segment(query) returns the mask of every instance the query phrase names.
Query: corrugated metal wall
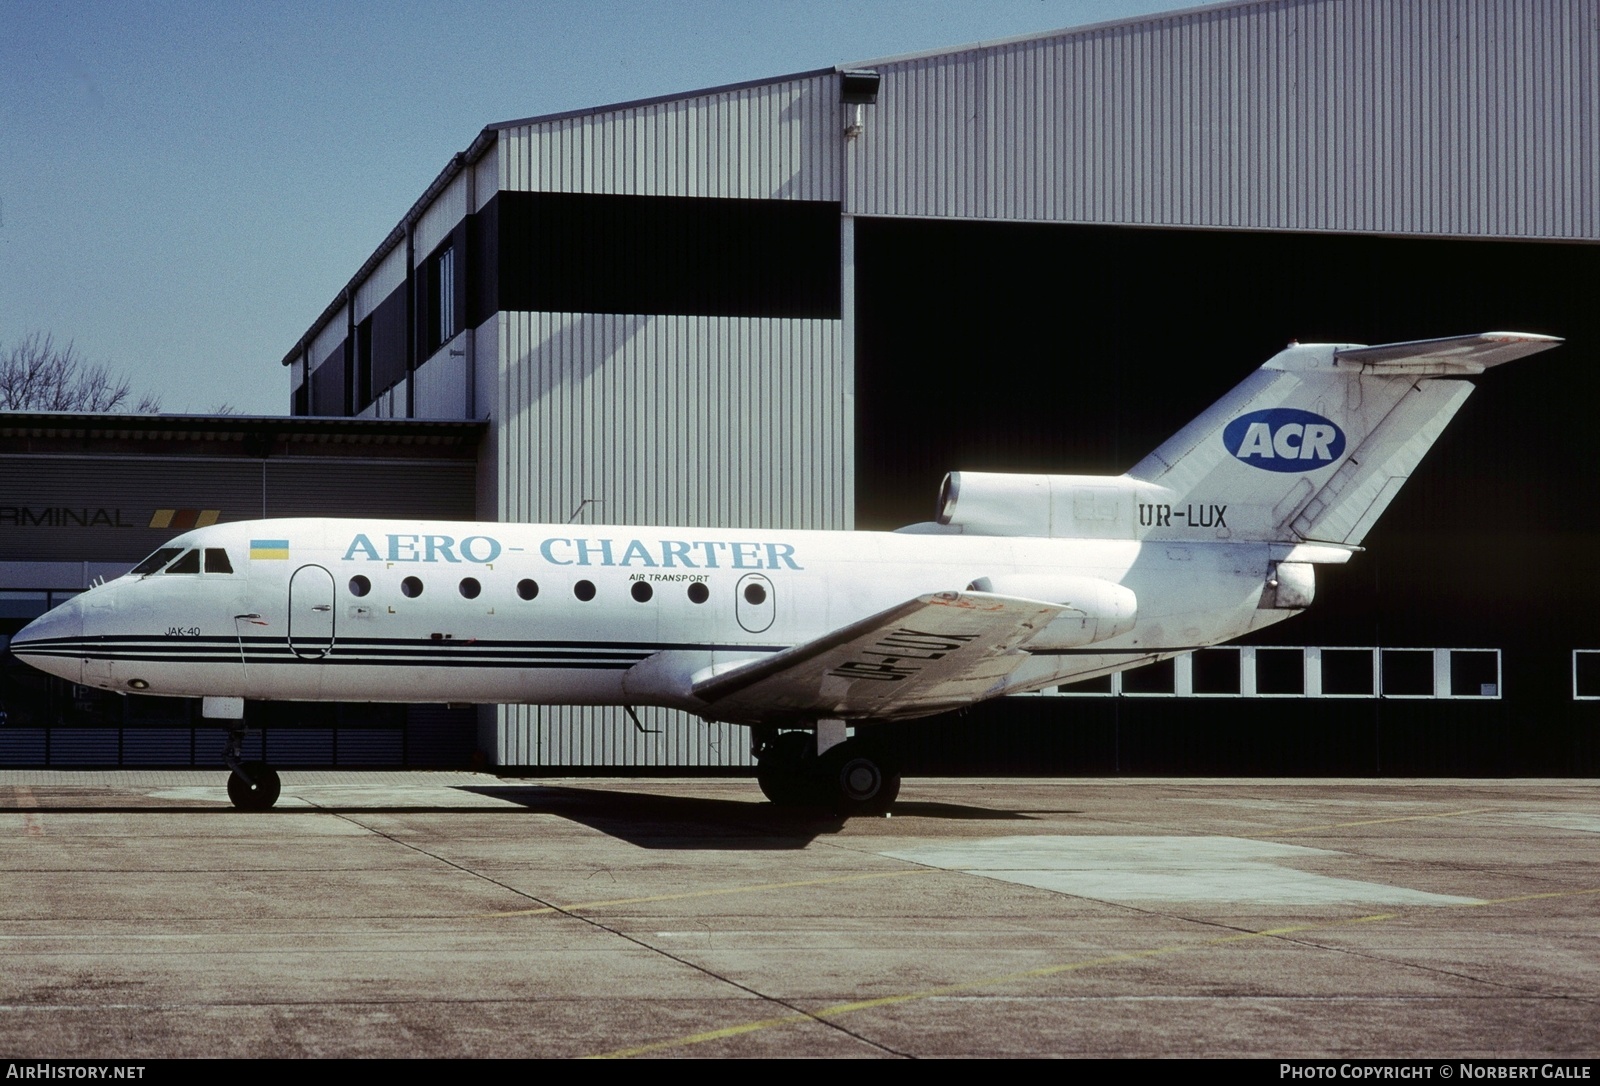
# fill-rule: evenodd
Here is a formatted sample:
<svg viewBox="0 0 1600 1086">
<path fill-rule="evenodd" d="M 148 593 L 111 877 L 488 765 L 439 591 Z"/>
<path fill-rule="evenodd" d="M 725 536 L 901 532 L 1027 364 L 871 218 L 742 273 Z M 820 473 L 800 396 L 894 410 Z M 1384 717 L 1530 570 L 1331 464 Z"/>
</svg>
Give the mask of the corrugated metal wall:
<svg viewBox="0 0 1600 1086">
<path fill-rule="evenodd" d="M 853 379 L 839 321 L 596 314 L 503 313 L 495 432 L 500 453 L 499 503 L 503 520 L 565 523 L 586 498 L 604 503 L 584 511 L 586 523 L 841 529 L 850 527 L 854 478 L 850 431 Z"/>
<path fill-rule="evenodd" d="M 347 331 L 347 314 L 342 305 L 319 331 L 312 341 L 309 350 L 311 364 L 314 368 L 319 365 L 335 351 L 344 341 Z"/>
<path fill-rule="evenodd" d="M 875 65 L 884 78 L 877 105 L 867 108 L 865 132 L 850 150 L 847 214 L 1555 238 L 1600 238 L 1600 7 L 1591 0 L 1304 0 L 1240 5 Z"/>
<path fill-rule="evenodd" d="M 404 285 L 407 273 L 405 248 L 403 243 L 390 251 L 357 290 L 355 301 L 355 319 L 358 323 L 368 317 L 398 289 Z"/>
<path fill-rule="evenodd" d="M 468 213 L 469 182 L 473 179 L 464 171 L 439 193 L 418 221 L 413 236 L 416 260 L 420 263 L 443 241 Z"/>
<path fill-rule="evenodd" d="M 502 129 L 499 144 L 499 187 L 509 190 L 730 198 L 767 198 L 837 201 L 840 181 L 841 120 L 837 77 L 829 73 L 697 96 L 535 122 Z"/>
<path fill-rule="evenodd" d="M 499 333 L 500 374 L 495 418 L 500 516 L 503 520 L 564 523 L 582 506 L 580 522 L 848 529 L 854 505 L 852 375 L 840 321 L 713 317 L 505 313 Z M 506 765 L 642 765 L 724 766 L 749 764 L 746 729 L 702 723 L 684 713 L 641 709 L 642 721 L 661 735 L 639 734 L 624 713 L 607 709 L 511 706 L 501 709 L 497 759 Z"/>
</svg>

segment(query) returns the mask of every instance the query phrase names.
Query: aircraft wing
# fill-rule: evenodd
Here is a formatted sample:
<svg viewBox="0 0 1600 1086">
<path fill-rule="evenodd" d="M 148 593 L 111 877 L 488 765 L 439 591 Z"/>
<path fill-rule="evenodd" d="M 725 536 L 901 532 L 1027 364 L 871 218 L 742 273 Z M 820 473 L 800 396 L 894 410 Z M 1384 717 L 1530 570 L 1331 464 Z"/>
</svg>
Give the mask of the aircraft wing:
<svg viewBox="0 0 1600 1086">
<path fill-rule="evenodd" d="M 970 591 L 924 595 L 768 658 L 697 682 L 693 694 L 710 705 L 707 716 L 744 723 L 766 723 L 819 717 L 893 719 L 920 716 L 973 703 L 996 693 L 1006 677 L 1029 657 L 1019 648 L 1066 608 L 1045 602 Z"/>
</svg>

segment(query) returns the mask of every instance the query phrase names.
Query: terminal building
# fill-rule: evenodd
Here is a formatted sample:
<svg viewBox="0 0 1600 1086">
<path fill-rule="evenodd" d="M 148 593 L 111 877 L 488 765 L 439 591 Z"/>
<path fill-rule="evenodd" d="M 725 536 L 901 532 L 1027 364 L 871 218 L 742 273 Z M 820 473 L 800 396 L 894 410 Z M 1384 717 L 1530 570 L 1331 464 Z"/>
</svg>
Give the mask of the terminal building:
<svg viewBox="0 0 1600 1086">
<path fill-rule="evenodd" d="M 1311 610 L 1253 643 L 1213 649 L 1080 688 L 1006 699 L 949 717 L 888 727 L 907 772 L 1588 773 L 1600 768 L 1600 580 L 1588 573 L 1600 536 L 1596 459 L 1586 450 L 1600 319 L 1590 296 L 1600 273 L 1600 11 L 1585 0 L 1451 0 L 1421 8 L 1368 0 L 1278 0 L 1221 5 L 488 125 L 444 169 L 284 357 L 292 426 L 455 426 L 472 481 L 436 508 L 488 520 L 879 530 L 929 518 L 942 475 L 951 469 L 1120 474 L 1290 341 L 1380 343 L 1502 329 L 1562 335 L 1564 348 L 1490 374 L 1349 566 L 1327 572 Z M 744 731 L 667 712 L 506 705 L 461 726 L 484 763 L 529 771 L 735 769 L 751 764 Z M 393 516 L 415 506 L 360 505 Z"/>
<path fill-rule="evenodd" d="M 0 413 L 0 647 L 27 622 L 103 578 L 117 578 L 178 533 L 207 524 L 270 517 L 361 515 L 447 519 L 473 516 L 477 457 L 485 427 L 482 422 L 112 414 Z M 48 676 L 5 653 L 0 656 L 0 766 L 222 766 L 223 728 L 201 717 L 197 700 L 116 695 Z M 286 765 L 365 766 L 470 765 L 478 743 L 474 709 L 433 706 L 250 703 L 250 756 Z"/>
</svg>

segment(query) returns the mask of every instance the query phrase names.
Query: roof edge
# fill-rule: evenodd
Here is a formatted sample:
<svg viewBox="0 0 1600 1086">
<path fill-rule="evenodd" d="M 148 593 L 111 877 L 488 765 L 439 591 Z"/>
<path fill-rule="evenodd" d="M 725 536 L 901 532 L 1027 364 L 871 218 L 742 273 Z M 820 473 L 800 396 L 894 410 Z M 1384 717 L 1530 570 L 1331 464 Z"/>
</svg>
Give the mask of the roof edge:
<svg viewBox="0 0 1600 1086">
<path fill-rule="evenodd" d="M 339 416 L 259 416 L 199 414 L 78 413 L 62 411 L 6 412 L 0 412 L 0 432 L 18 429 L 77 431 L 89 430 L 214 432 L 231 431 L 242 434 L 276 433 L 280 434 L 345 432 L 352 433 L 456 433 L 464 437 L 482 433 L 488 426 L 487 420 L 458 419 L 358 418 Z"/>
<path fill-rule="evenodd" d="M 660 95 L 494 123 L 485 128 L 484 133 L 495 132 L 526 125 L 545 123 L 630 109 L 676 101 L 682 101 L 709 95 L 773 85 L 832 74 L 844 70 L 846 66 L 832 66 L 771 77 L 764 77 L 681 92 Z"/>
<path fill-rule="evenodd" d="M 873 58 L 839 66 L 836 70 L 871 67 L 981 51 L 1036 41 L 1094 34 L 1116 29 L 1136 27 L 1151 23 L 1281 3 L 1283 0 L 1219 0 L 1188 7 L 1081 25 L 1073 25 L 1045 31 L 1033 32 L 995 39 L 979 41 L 956 47 L 944 47 L 909 53 Z"/>
</svg>

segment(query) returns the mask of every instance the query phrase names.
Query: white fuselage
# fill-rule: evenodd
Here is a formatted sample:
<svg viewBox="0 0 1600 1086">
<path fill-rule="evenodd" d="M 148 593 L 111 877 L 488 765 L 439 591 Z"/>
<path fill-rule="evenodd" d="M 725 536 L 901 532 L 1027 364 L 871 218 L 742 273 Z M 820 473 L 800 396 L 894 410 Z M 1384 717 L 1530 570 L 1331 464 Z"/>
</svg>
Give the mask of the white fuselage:
<svg viewBox="0 0 1600 1086">
<path fill-rule="evenodd" d="M 89 686 L 152 695 L 351 701 L 665 705 L 705 712 L 690 690 L 696 677 L 800 644 L 924 593 L 960 590 L 983 578 L 1079 576 L 1125 587 L 1139 603 L 1125 631 L 1084 644 L 1046 629 L 999 693 L 1027 690 L 1132 666 L 1240 635 L 1293 613 L 1260 607 L 1271 562 L 1268 543 L 1053 539 L 923 534 L 304 519 L 234 523 L 199 529 L 176 538 L 169 547 L 224 550 L 232 572 L 130 574 L 86 592 L 21 632 L 12 650 L 35 665 Z"/>
</svg>

